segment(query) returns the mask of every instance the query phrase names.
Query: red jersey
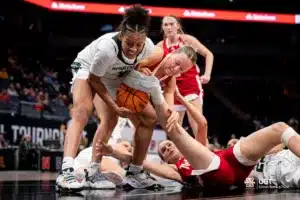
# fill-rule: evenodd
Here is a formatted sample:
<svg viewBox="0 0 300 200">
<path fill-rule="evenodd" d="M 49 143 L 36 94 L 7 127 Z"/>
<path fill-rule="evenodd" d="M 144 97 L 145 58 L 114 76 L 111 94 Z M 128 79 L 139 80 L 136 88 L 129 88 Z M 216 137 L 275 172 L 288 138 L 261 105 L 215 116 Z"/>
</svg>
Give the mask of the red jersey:
<svg viewBox="0 0 300 200">
<path fill-rule="evenodd" d="M 193 168 L 185 158 L 181 158 L 177 161 L 176 166 L 183 180 L 183 181 L 187 181 L 191 177 L 197 177 L 198 183 L 202 185 L 213 186 L 228 186 L 243 183 L 250 173 L 255 166 L 245 166 L 240 163 L 235 156 L 233 152 L 233 147 L 222 150 L 214 151 L 214 152 L 220 159 L 220 164 L 218 169 L 211 171 L 205 172 L 200 175 L 196 175 L 198 170 L 193 169 Z"/>
<path fill-rule="evenodd" d="M 193 65 L 189 70 L 185 72 L 180 74 L 180 76 L 176 77 L 176 84 L 178 88 L 180 93 L 185 97 L 189 97 L 188 98 L 189 101 L 193 100 L 197 97 L 200 97 L 202 102 L 203 94 L 203 92 L 200 81 L 199 76 L 200 70 L 197 65 Z M 163 42 L 163 45 L 164 57 L 170 53 L 178 49 L 183 45 L 184 45 L 184 42 L 180 36 L 179 35 L 178 42 L 178 43 L 169 47 L 167 46 L 167 42 L 166 38 Z M 175 97 L 175 105 L 181 105 L 181 103 Z"/>
</svg>

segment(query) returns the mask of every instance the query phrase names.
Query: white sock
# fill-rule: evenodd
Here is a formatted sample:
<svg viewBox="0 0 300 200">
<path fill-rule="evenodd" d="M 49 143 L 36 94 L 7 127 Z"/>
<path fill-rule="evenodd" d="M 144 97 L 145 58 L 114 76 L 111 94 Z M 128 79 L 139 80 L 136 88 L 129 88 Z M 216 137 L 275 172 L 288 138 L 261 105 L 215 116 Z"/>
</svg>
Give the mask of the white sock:
<svg viewBox="0 0 300 200">
<path fill-rule="evenodd" d="M 142 171 L 143 169 L 143 167 L 141 166 L 130 164 L 129 167 L 129 171 L 128 169 L 129 172 L 138 173 Z"/>
<path fill-rule="evenodd" d="M 98 172 L 99 172 L 99 167 L 100 163 L 93 162 L 92 161 L 87 169 L 89 173 L 88 176 L 92 176 Z"/>
<path fill-rule="evenodd" d="M 62 170 L 67 169 L 65 168 L 70 168 L 74 167 L 74 158 L 70 157 L 64 157 L 63 159 Z"/>
</svg>

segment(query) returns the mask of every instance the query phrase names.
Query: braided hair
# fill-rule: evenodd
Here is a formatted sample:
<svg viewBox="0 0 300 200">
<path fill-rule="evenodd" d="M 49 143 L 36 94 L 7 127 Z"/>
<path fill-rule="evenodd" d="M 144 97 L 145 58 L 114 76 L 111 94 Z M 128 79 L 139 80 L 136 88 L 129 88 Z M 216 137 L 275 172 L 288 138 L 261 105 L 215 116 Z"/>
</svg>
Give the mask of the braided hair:
<svg viewBox="0 0 300 200">
<path fill-rule="evenodd" d="M 125 13 L 123 17 L 123 21 L 121 23 L 119 27 L 121 34 L 123 34 L 129 31 L 130 32 L 144 33 L 147 34 L 150 23 L 151 18 L 149 15 L 149 11 L 143 8 L 142 7 L 140 4 L 135 4 L 130 8 L 126 9 Z"/>
</svg>

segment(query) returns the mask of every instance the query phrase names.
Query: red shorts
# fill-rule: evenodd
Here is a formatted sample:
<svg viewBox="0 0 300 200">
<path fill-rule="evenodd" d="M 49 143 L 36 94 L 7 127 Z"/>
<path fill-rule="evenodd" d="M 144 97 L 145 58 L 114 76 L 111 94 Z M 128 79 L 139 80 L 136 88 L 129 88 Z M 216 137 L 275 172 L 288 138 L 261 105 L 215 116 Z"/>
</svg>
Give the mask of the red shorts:
<svg viewBox="0 0 300 200">
<path fill-rule="evenodd" d="M 228 186 L 238 184 L 243 184 L 245 180 L 249 175 L 253 169 L 257 161 L 250 161 L 243 157 L 240 151 L 240 147 L 239 145 L 235 145 L 234 147 L 227 148 L 227 149 L 216 152 L 216 155 L 220 157 L 220 164 L 218 169 L 214 171 L 211 171 L 201 175 L 201 178 L 205 186 L 207 185 L 210 186 L 210 185 L 215 186 Z M 241 164 L 244 163 L 246 164 Z"/>
<path fill-rule="evenodd" d="M 185 97 L 187 101 L 191 101 L 196 99 L 199 98 L 200 103 L 203 104 L 203 100 L 204 92 L 201 85 L 199 78 L 199 76 L 198 75 L 188 79 L 181 79 L 176 81 L 177 86 L 181 95 Z M 174 109 L 178 111 L 181 111 L 186 110 L 184 106 L 175 98 L 174 101 Z"/>
</svg>

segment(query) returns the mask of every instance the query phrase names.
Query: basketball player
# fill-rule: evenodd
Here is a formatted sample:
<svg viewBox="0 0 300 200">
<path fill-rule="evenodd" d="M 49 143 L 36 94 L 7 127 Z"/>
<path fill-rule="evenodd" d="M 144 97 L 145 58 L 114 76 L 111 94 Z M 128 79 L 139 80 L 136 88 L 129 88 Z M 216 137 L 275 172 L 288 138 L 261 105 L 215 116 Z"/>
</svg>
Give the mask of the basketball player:
<svg viewBox="0 0 300 200">
<path fill-rule="evenodd" d="M 121 185 L 126 174 L 126 171 L 121 167 L 120 162 L 120 161 L 110 156 L 104 156 L 101 163 L 99 167 L 99 169 L 104 176 L 110 181 L 117 185 Z M 91 161 L 92 155 L 92 146 L 81 151 L 75 159 L 74 162 L 74 168 L 76 176 L 84 181 L 84 178 L 86 174 L 85 171 L 88 167 Z M 127 141 L 121 140 L 120 141 L 115 143 L 115 141 L 110 140 L 107 144 L 111 146 L 116 152 L 122 152 L 122 154 L 130 154 L 132 157 L 132 148 L 131 144 Z"/>
<path fill-rule="evenodd" d="M 57 179 L 57 183 L 58 189 L 75 190 L 81 190 L 83 185 L 76 180 L 74 174 L 74 158 L 76 154 L 81 133 L 86 124 L 94 105 L 101 120 L 101 124 L 96 133 L 93 142 L 100 140 L 107 142 L 117 122 L 119 116 L 130 118 L 136 128 L 136 132 L 134 138 L 137 151 L 133 151 L 133 160 L 130 166 L 127 175 L 128 179 L 127 183 L 133 187 L 148 187 L 157 183 L 143 171 L 142 164 L 151 140 L 153 130 L 156 123 L 156 118 L 155 111 L 149 103 L 141 113 L 134 115 L 129 109 L 116 106 L 115 99 L 116 90 L 125 78 L 129 76 L 134 68 L 137 61 L 146 57 L 152 52 L 154 45 L 152 41 L 147 37 L 147 33 L 150 21 L 150 17 L 148 11 L 138 6 L 134 6 L 126 10 L 123 21 L 120 26 L 120 32 L 108 33 L 95 40 L 79 53 L 72 65 L 73 71 L 73 83 L 72 87 L 73 99 L 73 105 L 72 120 L 68 128 L 65 143 L 65 148 L 62 169 Z M 102 176 L 98 174 L 99 162 L 93 152 L 92 162 L 88 170 L 88 178 L 87 183 L 92 188 L 115 188 L 115 184 L 108 181 Z M 102 133 L 102 138 L 99 133 Z"/>
<path fill-rule="evenodd" d="M 205 73 L 200 77 L 199 75 L 200 71 L 198 66 L 195 64 L 186 72 L 180 74 L 176 79 L 176 83 L 180 93 L 200 111 L 202 112 L 203 96 L 203 90 L 201 84 L 205 84 L 209 82 L 211 75 L 213 63 L 214 58 L 212 52 L 201 43 L 194 37 L 183 32 L 181 24 L 179 20 L 175 17 L 170 15 L 164 17 L 162 21 L 162 28 L 164 36 L 164 40 L 159 42 L 157 45 L 163 49 L 163 54 L 164 56 L 173 51 L 177 49 L 183 45 L 188 45 L 194 48 L 196 52 L 205 57 Z M 175 97 L 175 104 L 174 106 L 175 110 L 179 112 L 180 118 L 179 124 L 182 124 L 186 109 L 186 107 L 179 101 Z M 197 131 L 197 123 L 194 119 L 188 111 L 187 111 L 189 123 L 195 135 Z"/>
<path fill-rule="evenodd" d="M 225 187 L 236 184 L 243 184 L 245 180 L 253 169 L 257 162 L 273 148 L 282 143 L 287 147 L 298 157 L 300 157 L 300 135 L 293 129 L 283 122 L 279 122 L 257 131 L 244 138 L 239 141 L 232 147 L 226 149 L 213 152 L 193 138 L 188 134 L 176 120 L 175 113 L 170 114 L 168 105 L 165 101 L 161 91 L 159 83 L 151 90 L 151 95 L 158 119 L 162 127 L 166 130 L 169 137 L 173 141 L 167 140 L 159 144 L 159 151 L 164 161 L 174 165 L 167 165 L 165 169 L 172 176 L 174 180 L 181 178 L 183 182 L 196 174 L 199 184 L 206 186 L 212 186 Z"/>
</svg>

